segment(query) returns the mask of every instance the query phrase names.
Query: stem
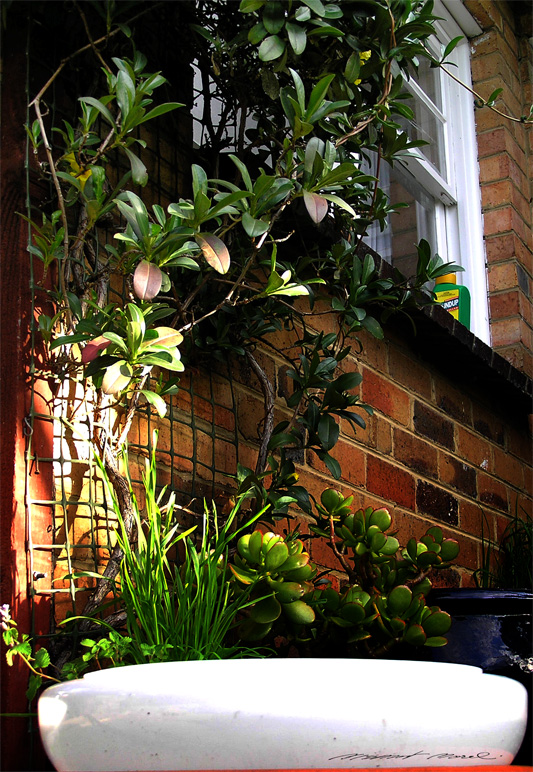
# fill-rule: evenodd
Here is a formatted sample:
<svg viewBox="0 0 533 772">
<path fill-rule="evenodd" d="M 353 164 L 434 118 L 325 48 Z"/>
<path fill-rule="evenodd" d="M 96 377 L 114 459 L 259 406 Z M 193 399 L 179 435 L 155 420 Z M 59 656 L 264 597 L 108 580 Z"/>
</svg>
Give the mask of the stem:
<svg viewBox="0 0 533 772">
<path fill-rule="evenodd" d="M 34 106 L 40 128 L 45 151 L 57 196 L 61 215 L 62 224 L 64 229 L 63 248 L 64 253 L 62 263 L 59 272 L 59 281 L 61 294 L 65 299 L 66 295 L 65 277 L 64 274 L 69 252 L 68 241 L 69 241 L 68 224 L 65 205 L 63 196 L 59 181 L 56 172 L 53 158 L 40 107 L 40 96 L 38 95 L 29 106 Z M 70 325 L 70 311 L 68 311 L 69 327 Z"/>
<path fill-rule="evenodd" d="M 77 0 L 74 0 L 74 4 L 82 20 L 88 40 L 89 40 L 90 46 L 94 53 L 108 73 L 113 72 L 109 66 L 103 58 L 96 46 L 92 38 L 87 22 L 85 15 L 78 3 Z M 107 36 L 103 39 L 107 41 L 109 36 L 105 35 Z"/>
<path fill-rule="evenodd" d="M 50 680 L 56 683 L 61 683 L 61 681 L 56 678 L 46 674 L 41 671 L 36 670 L 31 663 L 23 654 L 19 653 L 19 655 L 25 663 L 30 670 L 36 675 L 40 677 L 45 679 Z"/>
<path fill-rule="evenodd" d="M 481 103 L 480 107 L 487 107 L 497 114 L 510 121 L 523 124 L 533 122 L 523 117 L 517 118 L 502 111 L 487 102 L 480 94 L 470 87 L 445 67 L 441 63 L 440 66 L 442 71 L 473 95 Z"/>
<path fill-rule="evenodd" d="M 356 581 L 357 577 L 356 573 L 352 569 L 347 562 L 345 557 L 338 549 L 335 542 L 334 523 L 333 517 L 331 514 L 329 518 L 330 535 L 329 542 L 332 549 L 335 555 L 339 561 L 344 570 L 347 574 L 351 582 Z"/>
<path fill-rule="evenodd" d="M 274 427 L 274 390 L 271 383 L 266 374 L 250 351 L 246 349 L 246 356 L 259 380 L 263 393 L 265 401 L 265 407 L 264 428 L 261 440 L 260 448 L 255 470 L 255 475 L 260 475 L 264 470 L 267 464 L 268 446 Z"/>
<path fill-rule="evenodd" d="M 150 373 L 145 373 L 142 377 L 138 384 L 136 384 L 134 393 L 130 401 L 124 425 L 116 444 L 116 450 L 120 449 L 126 440 L 138 405 L 141 390 L 143 389 L 149 374 Z"/>
<path fill-rule="evenodd" d="M 42 97 L 58 76 L 63 69 L 73 58 L 86 51 L 93 48 L 98 44 L 106 41 L 122 30 L 118 26 L 117 28 L 95 40 L 78 49 L 68 56 L 61 60 L 60 64 L 54 73 L 50 77 L 29 105 L 30 107 L 35 105 Z M 130 19 L 128 23 L 132 23 L 147 13 L 152 11 L 163 4 L 161 2 L 148 7 Z"/>
</svg>

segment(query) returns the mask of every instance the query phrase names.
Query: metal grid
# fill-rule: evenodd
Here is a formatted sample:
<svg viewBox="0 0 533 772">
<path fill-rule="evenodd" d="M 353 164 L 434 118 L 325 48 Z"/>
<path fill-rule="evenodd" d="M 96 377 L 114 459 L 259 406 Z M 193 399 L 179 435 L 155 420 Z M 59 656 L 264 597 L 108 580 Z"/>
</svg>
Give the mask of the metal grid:
<svg viewBox="0 0 533 772">
<path fill-rule="evenodd" d="M 39 292 L 35 280 L 37 258 L 30 254 L 30 280 L 32 291 L 30 370 L 31 375 L 29 412 L 25 420 L 27 442 L 26 455 L 26 521 L 29 593 L 32 601 L 32 636 L 35 641 L 56 636 L 56 623 L 69 612 L 79 613 L 93 586 L 94 579 L 63 580 L 59 578 L 76 570 L 97 571 L 112 547 L 113 518 L 106 505 L 101 482 L 87 441 L 91 433 L 91 423 L 83 401 L 76 392 L 76 382 L 55 377 L 56 392 L 51 405 L 45 407 L 39 396 L 43 376 L 42 367 L 36 352 L 39 341 L 38 322 Z M 222 367 L 217 371 L 185 373 L 177 395 L 170 397 L 167 416 L 162 421 L 146 406 L 140 410 L 140 417 L 130 431 L 129 452 L 141 462 L 130 470 L 133 483 L 140 483 L 142 458 L 151 454 L 154 428 L 160 430 L 157 458 L 162 480 L 185 503 L 197 498 L 201 512 L 203 497 L 212 497 L 228 486 L 230 473 L 235 471 L 238 460 L 237 415 L 231 373 Z M 180 162 L 189 149 L 180 146 L 161 131 L 155 122 L 148 147 L 142 154 L 151 175 L 150 189 L 146 192 L 148 201 L 163 204 L 176 200 Z M 29 31 L 27 49 L 27 103 L 31 100 L 30 83 L 38 77 L 39 86 L 52 72 L 48 63 L 35 54 Z M 48 635 L 39 635 L 38 608 L 41 600 L 50 603 L 50 627 Z M 30 145 L 27 139 L 26 157 L 27 217 L 36 216 L 29 195 L 31 183 Z M 51 470 L 49 494 L 42 495 L 43 485 L 35 486 L 36 480 L 45 468 Z M 60 121 L 53 92 L 47 102 L 54 126 Z M 73 419 L 83 439 L 74 436 L 72 428 Z M 46 437 L 46 443 L 37 443 L 36 437 Z M 111 292 L 124 296 L 116 287 Z M 32 239 L 28 228 L 28 245 Z"/>
</svg>

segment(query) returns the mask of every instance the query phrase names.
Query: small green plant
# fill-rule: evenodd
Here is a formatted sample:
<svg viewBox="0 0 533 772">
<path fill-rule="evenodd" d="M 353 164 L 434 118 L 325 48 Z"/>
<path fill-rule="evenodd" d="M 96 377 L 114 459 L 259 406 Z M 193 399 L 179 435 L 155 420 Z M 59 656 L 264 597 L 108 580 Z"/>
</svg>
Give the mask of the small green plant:
<svg viewBox="0 0 533 772">
<path fill-rule="evenodd" d="M 518 503 L 515 507 L 515 513 L 506 527 L 499 542 L 495 542 L 486 536 L 486 516 L 482 512 L 481 525 L 481 546 L 482 554 L 481 567 L 473 574 L 478 588 L 533 589 L 533 520 L 527 512 L 518 513 Z"/>
<path fill-rule="evenodd" d="M 125 612 L 128 635 L 131 639 L 130 655 L 136 664 L 154 659 L 174 660 L 231 658 L 254 653 L 240 646 L 228 644 L 229 634 L 240 611 L 249 604 L 248 593 L 236 592 L 227 565 L 230 544 L 264 512 L 259 512 L 238 527 L 237 520 L 244 497 L 238 497 L 223 525 L 219 527 L 216 510 L 205 509 L 199 543 L 192 539 L 197 527 L 182 531 L 175 519 L 175 497 L 172 493 L 163 507 L 164 488 L 158 495 L 155 456 L 154 450 L 143 477 L 145 500 L 144 517 L 140 512 L 136 497 L 132 494 L 136 538 L 134 543 L 129 539 L 116 495 L 102 464 L 101 471 L 106 489 L 119 523 L 117 538 L 123 556 L 117 593 Z M 183 542 L 184 549 L 181 559 L 175 551 L 179 542 Z"/>
<path fill-rule="evenodd" d="M 445 636 L 451 625 L 451 616 L 434 606 L 427 607 L 425 599 L 431 587 L 428 571 L 449 566 L 459 553 L 458 541 L 444 538 L 441 527 L 431 527 L 419 541 L 411 537 L 403 550 L 391 529 L 392 519 L 388 510 L 368 508 L 352 512 L 353 496 L 345 498 L 335 489 L 326 489 L 322 494 L 311 530 L 315 535 L 326 539 L 348 579 L 340 591 L 335 590 L 310 562 L 301 541 L 290 534 L 284 539 L 272 533 L 262 534 L 258 531 L 240 538 L 232 570 L 238 582 L 247 585 L 254 584 L 265 592 L 270 588 L 270 596 L 257 601 L 248 613 L 248 619 L 239 629 L 243 637 L 254 641 L 272 632 L 285 634 L 308 655 L 345 652 L 351 656 L 381 656 L 401 642 L 416 646 L 440 647 L 447 643 Z"/>
</svg>

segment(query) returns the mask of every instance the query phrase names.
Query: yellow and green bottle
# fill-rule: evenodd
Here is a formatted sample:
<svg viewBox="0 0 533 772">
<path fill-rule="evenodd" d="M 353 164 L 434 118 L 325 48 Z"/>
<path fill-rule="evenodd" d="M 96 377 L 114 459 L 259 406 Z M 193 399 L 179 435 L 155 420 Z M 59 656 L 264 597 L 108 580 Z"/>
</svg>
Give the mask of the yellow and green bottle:
<svg viewBox="0 0 533 772">
<path fill-rule="evenodd" d="M 470 293 L 467 287 L 462 285 L 457 284 L 457 277 L 455 273 L 450 273 L 436 278 L 434 291 L 436 296 L 437 302 L 456 319 L 468 328 L 470 328 L 470 316 L 471 302 Z"/>
</svg>

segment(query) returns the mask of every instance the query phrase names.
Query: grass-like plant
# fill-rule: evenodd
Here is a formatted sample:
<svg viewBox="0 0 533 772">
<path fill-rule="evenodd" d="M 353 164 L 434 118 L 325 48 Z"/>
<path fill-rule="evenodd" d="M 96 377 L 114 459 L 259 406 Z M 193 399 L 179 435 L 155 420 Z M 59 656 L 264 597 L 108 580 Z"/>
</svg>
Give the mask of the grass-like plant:
<svg viewBox="0 0 533 772">
<path fill-rule="evenodd" d="M 230 658 L 253 654 L 249 647 L 227 642 L 239 612 L 250 604 L 249 597 L 252 587 L 244 589 L 235 586 L 227 566 L 230 543 L 264 513 L 259 512 L 239 526 L 234 527 L 245 496 L 238 497 L 223 525 L 219 528 L 216 510 L 205 507 L 200 541 L 193 538 L 196 527 L 183 531 L 175 520 L 176 506 L 174 492 L 163 504 L 166 488 L 157 493 L 157 474 L 154 450 L 143 474 L 145 506 L 143 515 L 132 491 L 135 539 L 129 538 L 116 494 L 102 464 L 100 464 L 105 488 L 118 521 L 117 540 L 123 555 L 120 571 L 119 599 L 126 614 L 128 636 L 131 640 L 130 655 L 134 662 Z M 178 557 L 178 542 L 182 542 L 182 558 Z"/>
<path fill-rule="evenodd" d="M 524 510 L 520 516 L 516 503 L 514 515 L 507 525 L 498 544 L 485 535 L 485 514 L 481 520 L 481 567 L 473 574 L 478 587 L 484 589 L 494 588 L 515 589 L 533 589 L 533 519 Z"/>
</svg>

